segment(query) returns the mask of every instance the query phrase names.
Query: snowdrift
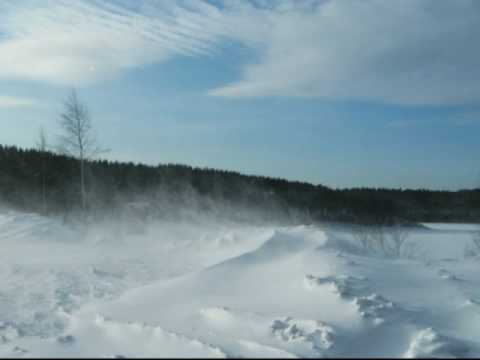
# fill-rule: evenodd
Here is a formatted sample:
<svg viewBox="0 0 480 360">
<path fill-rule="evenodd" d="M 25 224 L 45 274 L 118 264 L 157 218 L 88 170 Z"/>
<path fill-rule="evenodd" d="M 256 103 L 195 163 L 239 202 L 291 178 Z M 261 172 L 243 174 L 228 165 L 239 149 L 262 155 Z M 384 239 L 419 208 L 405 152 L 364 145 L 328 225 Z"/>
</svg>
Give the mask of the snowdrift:
<svg viewBox="0 0 480 360">
<path fill-rule="evenodd" d="M 194 225 L 169 223 L 150 224 L 139 234 L 111 236 L 113 228 L 105 225 L 80 233 L 54 220 L 26 214 L 6 213 L 0 215 L 0 235 L 3 241 L 0 310 L 0 356 L 19 357 L 275 357 L 472 357 L 480 356 L 480 282 L 478 257 L 464 258 L 464 249 L 469 244 L 474 228 L 439 224 L 411 233 L 408 241 L 415 245 L 416 256 L 395 258 L 363 252 L 347 229 L 309 226 L 289 227 L 208 223 Z"/>
</svg>

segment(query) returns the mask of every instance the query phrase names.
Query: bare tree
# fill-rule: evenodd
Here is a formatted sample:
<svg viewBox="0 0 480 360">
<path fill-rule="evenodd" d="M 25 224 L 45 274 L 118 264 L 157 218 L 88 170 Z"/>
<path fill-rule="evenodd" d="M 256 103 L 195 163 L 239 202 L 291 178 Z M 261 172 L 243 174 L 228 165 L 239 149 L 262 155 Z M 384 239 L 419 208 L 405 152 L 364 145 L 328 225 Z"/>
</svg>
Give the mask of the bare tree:
<svg viewBox="0 0 480 360">
<path fill-rule="evenodd" d="M 409 234 L 408 230 L 406 228 L 399 225 L 395 225 L 390 228 L 387 228 L 381 225 L 356 225 L 353 229 L 353 237 L 363 249 L 375 252 L 378 252 L 385 255 L 398 257 L 402 255 L 402 250 Z"/>
<path fill-rule="evenodd" d="M 476 257 L 480 255 L 480 231 L 478 230 L 472 234 L 472 240 L 470 244 L 468 244 L 465 248 L 465 258 Z"/>
<path fill-rule="evenodd" d="M 387 245 L 387 239 L 385 235 L 385 230 L 383 225 L 375 225 L 377 226 L 372 226 L 370 229 L 370 237 L 372 245 L 373 246 L 377 246 L 378 249 L 382 254 L 389 255 Z"/>
<path fill-rule="evenodd" d="M 475 248 L 480 255 L 480 231 L 476 231 L 473 236 L 472 238 L 472 242 Z"/>
<path fill-rule="evenodd" d="M 80 184 L 81 202 L 82 210 L 85 212 L 87 208 L 87 193 L 85 179 L 85 165 L 87 161 L 106 151 L 101 149 L 98 145 L 93 132 L 91 120 L 87 105 L 81 102 L 78 97 L 74 88 L 64 102 L 64 110 L 61 114 L 60 124 L 64 132 L 60 139 L 59 151 L 65 154 L 79 159 L 80 171 Z"/>
<path fill-rule="evenodd" d="M 354 239 L 360 244 L 363 249 L 368 250 L 370 246 L 370 232 L 368 226 L 364 225 L 355 225 L 352 234 Z"/>
<path fill-rule="evenodd" d="M 37 143 L 36 145 L 38 150 L 43 154 L 41 154 L 42 162 L 41 166 L 42 196 L 42 209 L 44 215 L 47 211 L 46 188 L 46 180 L 47 176 L 46 161 L 46 154 L 48 147 L 46 135 L 42 126 L 39 131 Z"/>
<path fill-rule="evenodd" d="M 360 244 L 363 249 L 371 251 L 379 251 L 383 253 L 387 254 L 386 241 L 385 233 L 383 227 L 379 225 L 356 225 L 353 230 L 353 236 L 356 241 Z"/>
<path fill-rule="evenodd" d="M 409 230 L 404 226 L 402 226 L 398 224 L 396 224 L 391 227 L 389 231 L 389 234 L 393 244 L 393 249 L 392 249 L 394 257 L 395 256 L 400 256 L 402 251 L 402 249 L 409 235 Z"/>
</svg>

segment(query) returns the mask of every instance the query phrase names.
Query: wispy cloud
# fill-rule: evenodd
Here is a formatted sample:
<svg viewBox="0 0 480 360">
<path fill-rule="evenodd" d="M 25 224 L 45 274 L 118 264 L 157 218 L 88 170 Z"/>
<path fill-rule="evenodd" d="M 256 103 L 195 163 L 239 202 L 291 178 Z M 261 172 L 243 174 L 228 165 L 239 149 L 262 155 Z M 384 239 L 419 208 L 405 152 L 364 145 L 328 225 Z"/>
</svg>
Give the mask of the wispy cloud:
<svg viewBox="0 0 480 360">
<path fill-rule="evenodd" d="M 356 99 L 408 105 L 425 104 L 456 104 L 480 101 L 480 48 L 475 44 L 480 36 L 480 2 L 473 0 L 392 0 L 387 3 L 381 0 L 214 0 L 180 0 L 174 1 L 130 0 L 1 0 L 0 5 L 0 78 L 16 78 L 41 81 L 63 85 L 85 85 L 111 78 L 121 72 L 148 64 L 161 62 L 176 56 L 214 56 L 220 51 L 219 42 L 232 39 L 257 51 L 259 55 L 254 62 L 246 64 L 238 80 L 209 91 L 210 95 L 231 98 L 242 98 L 267 96 L 318 97 L 334 99 Z"/>
<path fill-rule="evenodd" d="M 165 2 L 161 1 L 120 1 L 80 0 L 74 1 L 58 0 L 52 1 L 36 0 L 5 0 L 0 3 L 0 52 L 0 77 L 32 79 L 64 85 L 87 84 L 116 75 L 120 71 L 154 62 L 159 62 L 176 55 L 184 55 L 189 56 L 211 54 L 214 50 L 213 45 L 222 32 L 223 26 L 220 10 L 214 6 L 202 1 Z"/>
<path fill-rule="evenodd" d="M 432 0 L 396 0 L 392 1 L 366 0 L 359 1 L 340 0 L 336 1 L 282 2 L 282 12 L 279 5 L 269 12 L 269 32 L 264 36 L 261 60 L 246 66 L 240 80 L 210 91 L 211 95 L 233 98 L 268 96 L 286 96 L 319 97 L 334 99 L 356 99 L 408 105 L 427 104 L 454 104 L 480 101 L 480 48 L 476 44 L 480 34 L 480 2 L 473 0 L 447 0 L 439 2 Z"/>
<path fill-rule="evenodd" d="M 30 107 L 36 106 L 40 103 L 35 99 L 27 98 L 23 98 L 11 96 L 4 96 L 0 95 L 0 108 L 9 108 Z"/>
</svg>

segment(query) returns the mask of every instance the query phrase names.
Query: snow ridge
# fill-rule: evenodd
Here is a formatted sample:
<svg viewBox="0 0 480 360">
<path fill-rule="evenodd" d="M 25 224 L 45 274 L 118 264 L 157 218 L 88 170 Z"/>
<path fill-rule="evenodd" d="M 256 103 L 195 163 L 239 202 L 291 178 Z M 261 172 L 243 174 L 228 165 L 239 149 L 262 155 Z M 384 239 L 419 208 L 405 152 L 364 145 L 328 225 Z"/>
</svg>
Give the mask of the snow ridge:
<svg viewBox="0 0 480 360">
<path fill-rule="evenodd" d="M 429 259 L 386 258 L 360 251 L 347 228 L 255 226 L 210 223 L 181 225 L 176 223 L 148 224 L 138 233 L 121 234 L 118 242 L 112 240 L 112 226 L 99 226 L 80 232 L 55 220 L 31 214 L 0 212 L 0 237 L 4 246 L 0 266 L 0 356 L 11 357 L 182 357 L 309 357 L 472 357 L 480 355 L 480 280 L 478 276 L 479 262 L 474 258 L 463 259 L 463 249 L 456 249 L 470 242 L 471 229 L 450 231 L 443 225 L 412 233 L 409 242 L 421 244 Z"/>
</svg>

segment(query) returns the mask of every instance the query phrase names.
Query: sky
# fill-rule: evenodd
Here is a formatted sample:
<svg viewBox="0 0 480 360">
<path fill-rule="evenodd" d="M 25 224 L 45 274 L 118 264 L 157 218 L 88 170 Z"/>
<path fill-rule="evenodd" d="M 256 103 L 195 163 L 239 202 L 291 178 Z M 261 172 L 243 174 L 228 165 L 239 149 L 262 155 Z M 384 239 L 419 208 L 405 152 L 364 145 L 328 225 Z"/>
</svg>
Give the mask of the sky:
<svg viewBox="0 0 480 360">
<path fill-rule="evenodd" d="M 480 1 L 472 0 L 177 0 L 0 0 L 0 144 L 35 147 L 40 127 L 44 127 L 50 146 L 55 147 L 60 134 L 59 119 L 65 97 L 75 87 L 82 102 L 88 105 L 98 143 L 111 150 L 105 158 L 151 164 L 180 163 L 311 182 L 337 188 L 358 187 L 419 188 L 452 190 L 480 187 Z"/>
</svg>

